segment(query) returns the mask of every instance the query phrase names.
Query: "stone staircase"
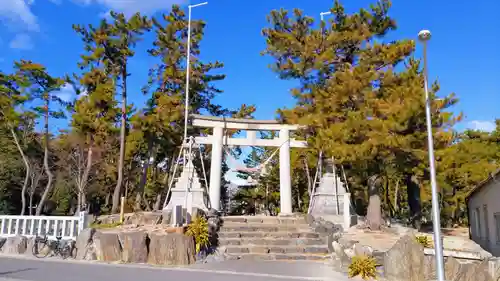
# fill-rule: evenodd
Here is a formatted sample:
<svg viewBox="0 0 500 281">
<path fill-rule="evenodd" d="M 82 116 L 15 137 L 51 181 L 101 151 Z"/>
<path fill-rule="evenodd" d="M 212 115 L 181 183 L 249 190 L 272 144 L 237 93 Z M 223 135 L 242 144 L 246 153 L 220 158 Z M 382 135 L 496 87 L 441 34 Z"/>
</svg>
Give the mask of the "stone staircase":
<svg viewBox="0 0 500 281">
<path fill-rule="evenodd" d="M 306 222 L 304 217 L 281 217 L 259 216 L 230 216 L 226 217 L 222 217 L 222 226 L 219 232 L 219 248 L 228 255 L 232 256 L 236 256 L 242 259 L 277 260 L 315 260 L 320 261 L 328 258 L 328 253 L 327 238 L 313 231 Z"/>
</svg>

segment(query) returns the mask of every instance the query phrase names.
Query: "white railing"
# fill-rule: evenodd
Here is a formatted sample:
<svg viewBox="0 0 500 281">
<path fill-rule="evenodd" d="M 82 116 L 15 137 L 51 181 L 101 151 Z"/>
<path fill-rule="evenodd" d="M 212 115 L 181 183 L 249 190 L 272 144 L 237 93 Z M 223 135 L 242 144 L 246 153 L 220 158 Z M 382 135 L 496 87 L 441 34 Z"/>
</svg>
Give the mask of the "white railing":
<svg viewBox="0 0 500 281">
<path fill-rule="evenodd" d="M 75 216 L 27 216 L 5 215 L 0 215 L 0 237 L 4 237 L 23 236 L 27 237 L 46 236 L 53 241 L 58 237 L 62 237 L 63 240 L 76 240 L 77 234 L 87 226 L 86 213 L 81 211 L 80 214 Z"/>
</svg>

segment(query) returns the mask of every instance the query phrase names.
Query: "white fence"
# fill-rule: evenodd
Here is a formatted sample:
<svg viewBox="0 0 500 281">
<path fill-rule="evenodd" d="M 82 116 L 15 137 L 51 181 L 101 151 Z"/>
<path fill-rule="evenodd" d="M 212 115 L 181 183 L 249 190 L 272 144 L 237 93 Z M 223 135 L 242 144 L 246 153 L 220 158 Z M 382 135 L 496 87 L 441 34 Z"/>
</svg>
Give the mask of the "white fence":
<svg viewBox="0 0 500 281">
<path fill-rule="evenodd" d="M 63 240 L 75 240 L 80 231 L 87 227 L 87 216 L 86 212 L 80 212 L 80 214 L 76 216 L 27 216 L 5 215 L 0 215 L 0 237 L 4 237 L 23 236 L 28 237 L 43 236 L 47 236 L 49 240 L 54 240 L 58 237 L 62 237 Z"/>
</svg>

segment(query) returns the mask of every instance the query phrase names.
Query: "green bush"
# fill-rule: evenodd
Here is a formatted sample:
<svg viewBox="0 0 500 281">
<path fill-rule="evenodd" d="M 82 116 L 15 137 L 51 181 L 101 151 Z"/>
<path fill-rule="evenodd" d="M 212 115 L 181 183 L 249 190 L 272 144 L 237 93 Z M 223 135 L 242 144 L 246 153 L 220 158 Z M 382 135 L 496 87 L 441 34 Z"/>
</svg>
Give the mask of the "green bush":
<svg viewBox="0 0 500 281">
<path fill-rule="evenodd" d="M 377 279 L 377 266 L 379 266 L 375 258 L 367 256 L 353 256 L 351 263 L 348 268 L 348 274 L 349 278 L 356 277 L 354 276 L 359 276 L 365 280 L 372 279 Z"/>
<path fill-rule="evenodd" d="M 422 235 L 420 235 L 415 237 L 416 241 L 420 244 L 425 248 L 429 248 L 432 247 L 432 241 L 428 236 Z"/>
<path fill-rule="evenodd" d="M 207 221 L 204 217 L 200 216 L 196 216 L 191 222 L 188 226 L 186 234 L 190 236 L 194 237 L 196 245 L 196 251 L 197 253 L 201 251 L 201 249 L 208 247 L 210 243 L 209 238 L 208 223 Z"/>
</svg>

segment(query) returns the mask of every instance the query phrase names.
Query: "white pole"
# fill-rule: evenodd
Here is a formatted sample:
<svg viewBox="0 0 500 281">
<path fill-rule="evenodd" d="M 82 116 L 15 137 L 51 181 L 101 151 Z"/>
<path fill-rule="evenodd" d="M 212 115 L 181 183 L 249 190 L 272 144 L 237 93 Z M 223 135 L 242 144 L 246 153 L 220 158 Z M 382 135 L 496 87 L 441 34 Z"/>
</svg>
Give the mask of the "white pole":
<svg viewBox="0 0 500 281">
<path fill-rule="evenodd" d="M 210 204 L 211 208 L 221 212 L 220 206 L 221 188 L 221 169 L 223 153 L 223 144 L 224 132 L 222 127 L 213 127 L 212 143 L 211 162 L 210 173 L 209 194 Z"/>
<path fill-rule="evenodd" d="M 292 196 L 291 185 L 290 162 L 290 144 L 289 129 L 281 129 L 279 133 L 279 138 L 282 145 L 279 149 L 280 157 L 280 164 L 279 168 L 280 178 L 280 213 L 284 215 L 288 215 L 292 214 Z"/>
<path fill-rule="evenodd" d="M 202 3 L 188 6 L 188 36 L 187 45 L 186 78 L 186 85 L 185 94 L 186 92 L 185 101 L 185 116 L 184 135 L 183 142 L 187 144 L 187 129 L 188 125 L 189 103 L 189 93 L 190 71 L 190 60 L 191 38 L 191 20 L 192 8 L 193 8 L 208 4 L 208 2 L 204 2 Z"/>
<path fill-rule="evenodd" d="M 437 281 L 444 281 L 444 264 L 442 242 L 441 237 L 440 214 L 439 200 L 437 188 L 435 166 L 432 129 L 431 110 L 431 102 L 428 90 L 428 72 L 427 49 L 427 42 L 430 38 L 431 35 L 429 31 L 423 31 L 419 32 L 419 38 L 423 45 L 424 71 L 424 87 L 426 103 L 426 113 L 428 137 L 428 144 L 431 180 L 432 194 L 432 208 L 433 226 L 435 250 Z"/>
</svg>

